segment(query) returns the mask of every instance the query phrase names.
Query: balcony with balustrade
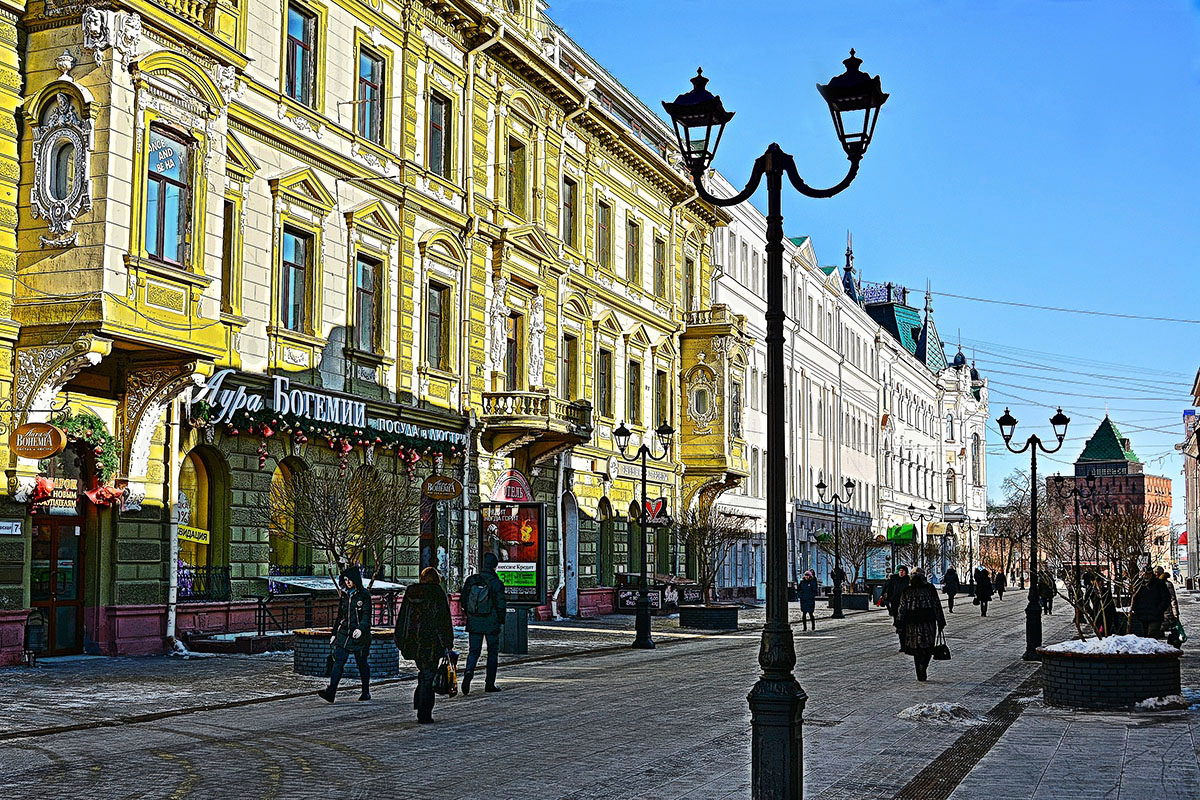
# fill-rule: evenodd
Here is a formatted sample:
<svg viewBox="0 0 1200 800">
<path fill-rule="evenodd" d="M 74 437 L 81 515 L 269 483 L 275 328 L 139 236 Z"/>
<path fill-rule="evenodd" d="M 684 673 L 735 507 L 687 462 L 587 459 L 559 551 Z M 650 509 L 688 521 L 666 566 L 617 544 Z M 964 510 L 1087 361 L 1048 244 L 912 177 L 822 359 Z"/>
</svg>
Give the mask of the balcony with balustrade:
<svg viewBox="0 0 1200 800">
<path fill-rule="evenodd" d="M 535 391 L 493 391 L 483 393 L 482 421 L 484 426 L 481 436 L 482 446 L 494 456 L 511 456 L 523 450 L 529 466 L 533 466 L 578 445 L 586 444 L 591 438 L 593 429 L 591 404 L 587 401 L 566 401 L 554 396 L 547 390 Z"/>
</svg>

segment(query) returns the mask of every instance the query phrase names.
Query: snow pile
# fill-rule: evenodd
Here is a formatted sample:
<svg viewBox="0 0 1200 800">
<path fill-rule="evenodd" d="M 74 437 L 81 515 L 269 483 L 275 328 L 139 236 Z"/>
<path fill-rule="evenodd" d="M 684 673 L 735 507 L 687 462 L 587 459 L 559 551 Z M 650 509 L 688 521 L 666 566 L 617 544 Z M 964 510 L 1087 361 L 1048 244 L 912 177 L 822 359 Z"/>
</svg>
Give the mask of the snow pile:
<svg viewBox="0 0 1200 800">
<path fill-rule="evenodd" d="M 898 718 L 920 722 L 929 722 L 973 725 L 984 724 L 965 707 L 956 703 L 939 702 L 937 703 L 923 703 L 908 707 L 898 713 Z"/>
<path fill-rule="evenodd" d="M 1146 711 L 1153 711 L 1168 710 L 1184 708 L 1187 706 L 1187 702 L 1183 696 L 1179 695 L 1150 698 L 1139 702 L 1134 706 L 1135 710 Z"/>
<path fill-rule="evenodd" d="M 1045 647 L 1048 652 L 1064 653 L 1107 655 L 1130 654 L 1142 655 L 1167 654 L 1180 654 L 1180 650 L 1164 642 L 1135 635 L 1120 635 L 1103 638 L 1093 638 L 1086 641 L 1073 640 Z"/>
<path fill-rule="evenodd" d="M 191 651 L 179 640 L 174 640 L 174 646 L 169 656 L 181 657 L 185 659 L 214 657 L 219 654 L 213 653 L 208 653 Z"/>
</svg>

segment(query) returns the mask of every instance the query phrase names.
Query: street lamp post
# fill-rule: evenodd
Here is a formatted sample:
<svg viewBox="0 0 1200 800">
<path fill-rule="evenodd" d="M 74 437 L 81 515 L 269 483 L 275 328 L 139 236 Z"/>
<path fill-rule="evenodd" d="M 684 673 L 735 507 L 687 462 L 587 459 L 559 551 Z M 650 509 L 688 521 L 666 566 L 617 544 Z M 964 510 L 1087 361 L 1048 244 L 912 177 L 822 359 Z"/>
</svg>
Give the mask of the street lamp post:
<svg viewBox="0 0 1200 800">
<path fill-rule="evenodd" d="M 1038 499 L 1037 454 L 1039 450 L 1047 454 L 1055 453 L 1062 447 L 1070 419 L 1064 415 L 1060 406 L 1050 421 L 1058 443 L 1054 448 L 1047 448 L 1036 434 L 1030 435 L 1025 445 L 1018 449 L 1013 447 L 1011 441 L 1018 421 L 1011 415 L 1008 407 L 997 422 L 1007 449 L 1018 455 L 1028 450 L 1031 454 L 1031 517 L 1030 540 L 1029 589 L 1026 613 L 1026 649 L 1022 659 L 1029 661 L 1041 660 L 1036 648 L 1041 646 L 1042 634 L 1041 612 L 1039 607 L 1037 571 L 1038 563 Z"/>
<path fill-rule="evenodd" d="M 767 263 L 767 439 L 777 444 L 786 442 L 784 407 L 784 343 L 782 179 L 785 174 L 798 193 L 813 198 L 829 198 L 849 187 L 871 140 L 880 109 L 888 97 L 877 78 L 859 71 L 861 63 L 852 50 L 844 73 L 817 87 L 828 105 L 840 143 L 851 164 L 843 180 L 828 189 L 814 189 L 801 179 L 792 157 L 773 142 L 756 161 L 746 188 L 731 198 L 717 198 L 707 191 L 702 180 L 714 156 L 726 123 L 734 116 L 705 87 L 707 81 L 698 70 L 692 90 L 663 105 L 674 124 L 680 152 L 699 197 L 716 206 L 732 206 L 750 199 L 766 175 L 768 192 Z M 805 694 L 794 676 L 795 650 L 788 615 L 785 512 L 786 471 L 784 446 L 768 448 L 767 473 L 767 610 L 758 660 L 763 671 L 748 698 L 752 716 L 752 795 L 756 800 L 797 799 L 803 796 L 801 729 Z"/>
<path fill-rule="evenodd" d="M 908 512 L 910 517 L 914 522 L 918 522 L 922 525 L 921 536 L 919 537 L 918 556 L 921 568 L 927 573 L 926 564 L 926 525 L 936 517 L 936 508 L 935 504 L 931 503 L 928 508 L 928 513 L 917 510 L 912 503 L 908 508 Z"/>
<path fill-rule="evenodd" d="M 622 459 L 630 463 L 641 463 L 641 519 L 640 526 L 641 552 L 640 587 L 636 605 L 635 628 L 635 638 L 631 646 L 637 649 L 654 649 L 655 645 L 651 636 L 651 625 L 647 570 L 648 557 L 647 522 L 647 460 L 663 461 L 669 453 L 671 438 L 675 430 L 664 420 L 654 433 L 662 451 L 661 455 L 652 455 L 650 447 L 643 442 L 632 457 L 626 455 L 632 433 L 623 422 L 613 431 Z"/>
<path fill-rule="evenodd" d="M 822 503 L 831 503 L 834 508 L 834 535 L 835 539 L 834 568 L 832 573 L 833 587 L 833 612 L 830 618 L 837 619 L 844 618 L 842 603 L 842 585 L 845 574 L 841 566 L 840 543 L 840 506 L 849 504 L 854 494 L 855 483 L 848 477 L 844 484 L 845 496 L 835 493 L 826 498 L 828 487 L 823 480 L 819 481 L 816 487 L 818 496 Z"/>
</svg>

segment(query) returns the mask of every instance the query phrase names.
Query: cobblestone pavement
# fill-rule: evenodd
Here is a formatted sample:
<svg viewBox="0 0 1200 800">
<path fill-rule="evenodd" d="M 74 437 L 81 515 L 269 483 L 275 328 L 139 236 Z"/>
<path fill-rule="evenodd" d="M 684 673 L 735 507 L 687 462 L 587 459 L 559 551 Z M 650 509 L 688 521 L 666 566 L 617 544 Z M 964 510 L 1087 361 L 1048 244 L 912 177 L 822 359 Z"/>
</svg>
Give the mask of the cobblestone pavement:
<svg viewBox="0 0 1200 800">
<path fill-rule="evenodd" d="M 438 700 L 433 727 L 414 724 L 410 681 L 381 686 L 370 703 L 340 702 L 330 707 L 309 696 L 0 741 L 0 774 L 10 796 L 226 797 L 495 798 L 745 798 L 749 796 L 749 715 L 744 696 L 756 678 L 757 635 L 750 624 L 732 635 L 673 639 L 670 620 L 656 620 L 659 649 L 639 652 L 626 648 L 630 619 L 550 624 L 531 632 L 531 654 L 537 654 L 542 636 L 587 642 L 590 653 L 510 664 L 501 670 L 502 693 Z M 899 655 L 887 616 L 877 610 L 822 624 L 816 634 L 797 633 L 798 676 L 809 696 L 805 714 L 806 798 L 946 797 L 957 786 L 956 798 L 1028 797 L 1030 785 L 1015 782 L 1039 762 L 1061 790 L 1031 786 L 1043 796 L 1135 796 L 1134 776 L 1163 776 L 1149 797 L 1196 797 L 1194 714 L 1061 715 L 1028 701 L 1036 695 L 1036 666 L 1021 662 L 1024 600 L 1015 592 L 981 619 L 969 604 L 950 617 L 948 640 L 955 658 L 933 664 L 929 683 L 916 683 L 910 660 Z M 266 672 L 282 675 L 283 667 L 227 658 L 194 661 L 126 660 L 137 664 L 168 662 L 168 670 L 210 670 L 220 660 L 223 672 L 198 682 L 219 681 L 259 669 L 232 690 L 248 697 Z M 919 702 L 956 702 L 988 721 L 977 726 L 912 722 L 897 717 L 899 711 Z M 1023 746 L 1022 726 L 1039 724 L 1078 730 L 1075 746 L 1067 733 L 1055 740 L 1049 726 Z M 1047 642 L 1064 638 L 1070 621 L 1062 612 L 1046 620 Z M 926 782 L 932 765 L 960 771 L 951 783 Z M 8 701 L 22 693 L 13 673 L 0 676 Z M 1165 738 L 1185 759 L 1155 750 Z M 1191 626 L 1200 631 L 1200 608 L 1188 606 Z M 1200 677 L 1190 662 L 1185 682 L 1195 686 Z M 294 678 L 297 689 L 319 684 Z M 105 672 L 88 665 L 94 679 Z"/>
</svg>

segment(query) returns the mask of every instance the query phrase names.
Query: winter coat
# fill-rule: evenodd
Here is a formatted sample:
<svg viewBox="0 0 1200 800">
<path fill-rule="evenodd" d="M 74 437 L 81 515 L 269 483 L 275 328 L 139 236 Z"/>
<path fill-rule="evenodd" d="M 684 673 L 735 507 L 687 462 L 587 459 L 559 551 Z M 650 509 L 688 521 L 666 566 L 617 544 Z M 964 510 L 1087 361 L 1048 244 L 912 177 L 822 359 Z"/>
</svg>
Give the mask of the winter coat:
<svg viewBox="0 0 1200 800">
<path fill-rule="evenodd" d="M 883 598 L 890 614 L 894 617 L 896 617 L 902 594 L 908 588 L 910 580 L 909 576 L 900 576 L 897 574 L 889 578 L 885 584 Z"/>
<path fill-rule="evenodd" d="M 1167 591 L 1168 601 L 1165 620 L 1172 621 L 1178 619 L 1178 604 L 1175 586 L 1172 580 L 1164 575 L 1161 580 Z"/>
<path fill-rule="evenodd" d="M 1054 579 L 1048 572 L 1041 572 L 1038 577 L 1038 595 L 1043 600 L 1047 600 L 1053 598 L 1056 592 L 1056 584 Z"/>
<path fill-rule="evenodd" d="M 333 627 L 334 645 L 351 651 L 369 649 L 371 639 L 372 603 L 370 593 L 359 584 L 355 589 L 342 593 Z M 357 638 L 353 637 L 354 630 L 359 630 L 361 635 Z"/>
<path fill-rule="evenodd" d="M 924 577 L 913 577 L 910 584 L 904 591 L 900 599 L 897 615 L 897 623 L 901 630 L 901 639 L 905 652 L 912 654 L 919 651 L 932 649 L 936 643 L 937 633 L 945 627 L 945 617 L 936 590 Z"/>
<path fill-rule="evenodd" d="M 951 597 L 955 596 L 956 594 L 960 593 L 960 582 L 956 570 L 951 566 L 946 572 L 943 578 L 943 589 L 944 593 Z"/>
<path fill-rule="evenodd" d="M 818 583 L 815 577 L 811 577 L 800 580 L 798 587 L 798 594 L 802 612 L 805 613 L 813 613 L 815 609 L 816 598 L 818 593 Z"/>
<path fill-rule="evenodd" d="M 395 641 L 403 656 L 416 663 L 419 669 L 433 669 L 447 649 L 453 647 L 453 631 L 448 596 L 438 583 L 418 583 L 407 588 L 402 601 L 395 630 Z"/>
<path fill-rule="evenodd" d="M 998 572 L 995 578 L 994 585 L 997 591 L 1002 592 L 1007 588 L 1007 580 L 1006 575 L 1002 572 Z"/>
<path fill-rule="evenodd" d="M 460 595 L 460 601 L 466 620 L 466 627 L 469 632 L 480 634 L 497 634 L 502 628 L 506 612 L 506 601 L 504 587 L 494 570 L 485 567 L 484 571 L 471 576 L 464 582 Z M 476 615 L 469 610 L 469 597 L 476 586 L 486 587 L 489 591 L 492 614 Z"/>
<path fill-rule="evenodd" d="M 1136 618 L 1145 622 L 1156 622 L 1161 623 L 1165 614 L 1170 606 L 1170 597 L 1169 592 L 1163 581 L 1156 578 L 1144 582 L 1138 590 L 1133 595 L 1131 607 L 1131 614 Z"/>
<path fill-rule="evenodd" d="M 984 570 L 978 570 L 975 574 L 975 598 L 981 602 L 989 602 L 993 594 L 993 585 L 989 574 Z"/>
</svg>

